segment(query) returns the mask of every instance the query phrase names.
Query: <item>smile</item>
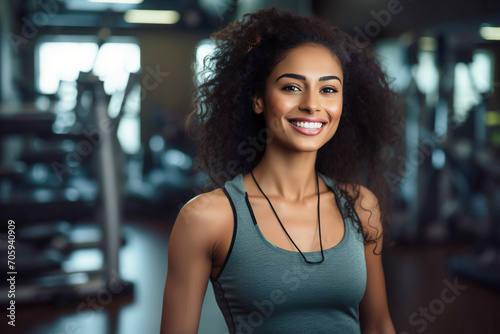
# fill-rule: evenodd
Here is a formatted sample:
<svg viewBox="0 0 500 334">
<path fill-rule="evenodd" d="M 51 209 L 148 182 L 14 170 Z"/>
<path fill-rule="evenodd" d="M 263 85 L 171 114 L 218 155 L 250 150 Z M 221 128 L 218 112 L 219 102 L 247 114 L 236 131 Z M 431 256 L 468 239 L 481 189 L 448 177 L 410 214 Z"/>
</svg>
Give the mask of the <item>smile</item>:
<svg viewBox="0 0 500 334">
<path fill-rule="evenodd" d="M 319 122 L 304 122 L 290 121 L 290 123 L 298 127 L 304 128 L 307 129 L 317 129 L 322 127 L 323 125 L 323 123 Z"/>
<path fill-rule="evenodd" d="M 314 136 L 319 134 L 322 130 L 323 129 L 326 122 L 318 121 L 315 120 L 307 121 L 299 119 L 295 119 L 297 120 L 288 120 L 294 130 L 304 135 L 310 136 Z"/>
</svg>

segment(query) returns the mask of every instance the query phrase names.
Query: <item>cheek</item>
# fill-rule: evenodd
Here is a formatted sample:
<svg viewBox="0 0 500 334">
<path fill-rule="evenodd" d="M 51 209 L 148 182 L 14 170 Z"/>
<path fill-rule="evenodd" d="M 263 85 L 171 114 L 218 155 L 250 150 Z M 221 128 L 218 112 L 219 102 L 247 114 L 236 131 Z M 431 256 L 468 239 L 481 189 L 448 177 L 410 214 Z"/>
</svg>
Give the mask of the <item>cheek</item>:
<svg viewBox="0 0 500 334">
<path fill-rule="evenodd" d="M 283 126 L 284 118 L 283 120 L 284 113 L 282 113 L 280 108 L 276 107 L 271 107 L 266 110 L 265 119 L 266 123 L 266 127 L 273 132 L 274 136 L 278 133 L 283 132 Z"/>
<path fill-rule="evenodd" d="M 296 102 L 292 100 L 294 99 L 288 98 L 289 99 L 282 97 L 271 97 L 268 101 L 267 105 L 269 113 L 269 116 L 274 117 L 282 117 L 294 109 Z"/>
<path fill-rule="evenodd" d="M 342 100 L 338 101 L 334 104 L 328 107 L 327 111 L 332 120 L 336 120 L 340 119 L 342 112 Z"/>
<path fill-rule="evenodd" d="M 286 99 L 280 98 L 267 98 L 266 101 L 265 110 L 264 114 L 267 128 L 272 131 L 273 135 L 276 135 L 284 131 L 283 123 L 287 121 L 283 118 L 294 108 L 294 104 L 290 101 Z"/>
<path fill-rule="evenodd" d="M 267 126 L 275 131 L 282 128 L 283 124 L 286 120 L 284 118 L 288 113 L 294 109 L 294 103 L 290 99 L 282 98 L 275 98 L 271 97 L 266 100 L 265 117 Z"/>
</svg>

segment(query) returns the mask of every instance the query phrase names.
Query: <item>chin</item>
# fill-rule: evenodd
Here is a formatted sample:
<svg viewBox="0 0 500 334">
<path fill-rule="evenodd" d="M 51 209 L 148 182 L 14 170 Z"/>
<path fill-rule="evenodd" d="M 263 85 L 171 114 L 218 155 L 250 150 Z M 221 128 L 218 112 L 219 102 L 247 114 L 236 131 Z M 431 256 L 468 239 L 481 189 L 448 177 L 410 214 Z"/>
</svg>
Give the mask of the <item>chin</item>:
<svg viewBox="0 0 500 334">
<path fill-rule="evenodd" d="M 302 145 L 294 147 L 294 151 L 299 152 L 316 152 L 324 145 Z"/>
</svg>

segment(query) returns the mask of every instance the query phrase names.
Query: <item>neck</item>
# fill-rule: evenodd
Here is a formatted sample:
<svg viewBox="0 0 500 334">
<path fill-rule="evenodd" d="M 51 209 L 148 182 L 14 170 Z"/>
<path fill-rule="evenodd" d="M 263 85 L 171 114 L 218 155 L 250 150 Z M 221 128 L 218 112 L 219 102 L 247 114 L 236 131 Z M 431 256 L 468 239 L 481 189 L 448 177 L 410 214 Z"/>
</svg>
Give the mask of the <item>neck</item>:
<svg viewBox="0 0 500 334">
<path fill-rule="evenodd" d="M 300 201 L 309 196 L 316 195 L 318 191 L 316 187 L 316 174 L 315 167 L 317 152 L 286 152 L 278 150 L 266 150 L 262 159 L 252 171 L 257 181 L 268 197 L 281 197 L 288 201 L 296 202 Z"/>
</svg>

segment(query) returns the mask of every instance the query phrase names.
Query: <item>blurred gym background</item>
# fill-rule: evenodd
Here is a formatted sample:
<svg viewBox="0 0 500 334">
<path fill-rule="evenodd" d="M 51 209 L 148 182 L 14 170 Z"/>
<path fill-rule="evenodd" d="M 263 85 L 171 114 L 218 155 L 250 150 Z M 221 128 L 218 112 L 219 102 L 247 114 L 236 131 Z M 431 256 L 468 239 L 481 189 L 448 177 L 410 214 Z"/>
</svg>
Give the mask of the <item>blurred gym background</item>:
<svg viewBox="0 0 500 334">
<path fill-rule="evenodd" d="M 399 164 L 398 173 L 385 175 L 389 183 L 394 185 L 393 246 L 383 249 L 389 306 L 398 333 L 497 333 L 500 313 L 500 35 L 500 5 L 499 1 L 403 0 L 328 1 L 319 0 L 0 0 L 0 215 L 3 228 L 1 242 L 4 275 L 0 287 L 0 332 L 34 334 L 90 333 L 95 334 L 159 333 L 169 233 L 181 204 L 199 193 L 206 178 L 193 172 L 193 160 L 197 149 L 183 131 L 183 122 L 191 107 L 195 71 L 214 46 L 208 39 L 210 33 L 249 12 L 274 5 L 304 15 L 313 14 L 328 20 L 354 36 L 362 46 L 373 46 L 387 70 L 400 97 L 406 155 L 394 156 Z M 9 325 L 7 271 L 8 228 L 15 224 L 15 328 Z M 209 283 L 199 333 L 220 334 L 227 332 Z"/>
</svg>

